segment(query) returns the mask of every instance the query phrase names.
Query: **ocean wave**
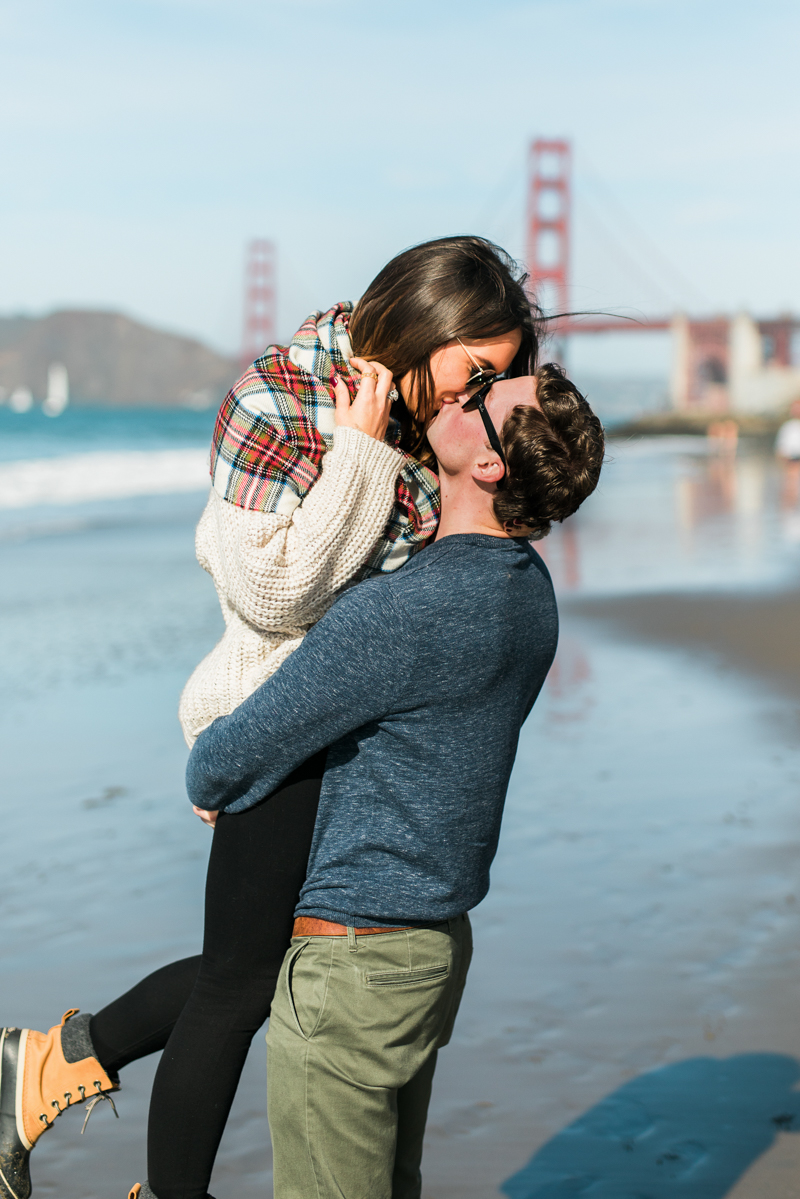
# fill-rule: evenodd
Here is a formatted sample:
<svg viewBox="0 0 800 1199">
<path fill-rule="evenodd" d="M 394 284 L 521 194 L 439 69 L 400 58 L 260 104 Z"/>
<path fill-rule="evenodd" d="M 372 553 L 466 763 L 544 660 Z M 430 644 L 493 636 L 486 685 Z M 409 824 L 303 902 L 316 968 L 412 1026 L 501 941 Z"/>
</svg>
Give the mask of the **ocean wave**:
<svg viewBox="0 0 800 1199">
<path fill-rule="evenodd" d="M 210 487 L 208 449 L 191 448 L 174 450 L 98 452 L 76 454 L 53 458 L 37 459 L 0 463 L 0 509 L 14 509 L 50 505 L 62 505 L 101 500 L 206 490 Z"/>
</svg>

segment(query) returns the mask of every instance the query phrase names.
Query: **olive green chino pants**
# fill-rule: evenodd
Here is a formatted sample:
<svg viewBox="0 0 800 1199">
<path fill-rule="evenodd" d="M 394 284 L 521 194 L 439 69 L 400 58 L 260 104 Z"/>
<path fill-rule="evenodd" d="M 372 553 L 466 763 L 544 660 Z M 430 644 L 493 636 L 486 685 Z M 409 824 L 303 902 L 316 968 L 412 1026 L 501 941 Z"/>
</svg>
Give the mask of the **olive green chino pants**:
<svg viewBox="0 0 800 1199">
<path fill-rule="evenodd" d="M 269 1121 L 273 1145 L 275 1199 L 420 1199 L 422 1145 L 437 1051 L 449 1041 L 472 954 L 471 926 L 466 915 L 427 928 L 358 936 L 349 928 L 348 935 L 293 938 L 281 969 L 267 1033 Z"/>
</svg>

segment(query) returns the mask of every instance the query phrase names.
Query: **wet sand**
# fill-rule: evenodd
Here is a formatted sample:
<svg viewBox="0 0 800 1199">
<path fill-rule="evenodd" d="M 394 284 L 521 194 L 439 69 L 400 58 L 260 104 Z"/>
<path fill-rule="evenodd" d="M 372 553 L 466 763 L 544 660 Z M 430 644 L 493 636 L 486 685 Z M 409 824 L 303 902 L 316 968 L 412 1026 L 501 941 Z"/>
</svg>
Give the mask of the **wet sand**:
<svg viewBox="0 0 800 1199">
<path fill-rule="evenodd" d="M 644 595 L 585 599 L 571 598 L 562 604 L 562 610 L 604 622 L 622 634 L 658 643 L 701 651 L 720 668 L 743 670 L 800 696 L 800 588 L 772 593 L 732 595 L 728 593 Z"/>
<path fill-rule="evenodd" d="M 795 593 L 684 594 L 593 599 L 565 594 L 558 663 L 521 738 L 490 895 L 473 915 L 477 950 L 453 1044 L 440 1055 L 423 1165 L 426 1199 L 569 1199 L 586 1194 L 590 1199 L 788 1199 L 800 1190 L 800 744 L 797 732 L 798 652 L 793 634 Z M 0 651 L 3 867 L 0 877 L 0 993 L 4 1022 L 49 1027 L 69 1005 L 95 1010 L 151 969 L 199 948 L 208 831 L 188 812 L 181 779 L 186 755 L 175 716 L 179 688 L 220 627 L 214 589 L 193 562 L 192 529 L 203 499 L 187 497 L 64 515 L 58 527 L 30 529 L 2 546 Z M 99 1108 L 82 1139 L 78 1113 L 64 1115 L 36 1149 L 33 1193 L 68 1199 L 111 1199 L 145 1176 L 144 1137 L 152 1059 L 125 1070 L 119 1120 Z M 253 1046 L 211 1188 L 217 1199 L 266 1199 L 271 1192 L 262 1036 Z"/>
<path fill-rule="evenodd" d="M 800 1191 L 800 758 L 796 706 L 787 704 L 788 672 L 772 687 L 773 658 L 747 657 L 748 677 L 721 644 L 679 639 L 694 597 L 565 602 L 561 653 L 536 728 L 522 743 L 492 893 L 476 914 L 478 952 L 454 1052 L 444 1054 L 429 1139 L 440 1155 L 429 1166 L 427 1195 L 441 1199 L 502 1193 L 514 1199 L 564 1199 L 585 1194 L 610 1199 L 723 1199 L 787 1199 Z M 729 597 L 737 621 L 744 610 L 774 617 L 775 597 Z M 654 626 L 673 637 L 655 645 L 648 638 Z M 471 1092 L 478 1100 L 471 1106 L 454 1098 Z"/>
</svg>

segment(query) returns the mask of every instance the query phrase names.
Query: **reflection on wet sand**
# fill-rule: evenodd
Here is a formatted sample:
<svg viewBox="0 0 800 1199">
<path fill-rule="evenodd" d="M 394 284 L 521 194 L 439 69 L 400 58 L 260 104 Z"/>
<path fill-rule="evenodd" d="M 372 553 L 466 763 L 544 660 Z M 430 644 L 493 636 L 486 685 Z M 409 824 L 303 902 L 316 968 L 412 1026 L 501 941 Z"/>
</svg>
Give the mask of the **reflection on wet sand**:
<svg viewBox="0 0 800 1199">
<path fill-rule="evenodd" d="M 581 640 L 567 634 L 560 637 L 557 655 L 547 679 L 548 701 L 546 718 L 548 725 L 565 725 L 584 720 L 594 704 L 594 697 L 591 688 L 591 666 Z"/>
<path fill-rule="evenodd" d="M 574 590 L 580 586 L 580 556 L 577 521 L 568 519 L 556 532 L 545 539 L 536 543 L 535 547 L 548 566 L 551 574 L 564 590 Z"/>
<path fill-rule="evenodd" d="M 800 507 L 783 505 L 781 468 L 769 447 L 715 438 L 668 437 L 609 444 L 609 459 L 596 497 L 575 517 L 556 527 L 540 548 L 560 592 L 604 593 L 670 589 L 758 587 L 782 582 L 800 575 Z"/>
</svg>

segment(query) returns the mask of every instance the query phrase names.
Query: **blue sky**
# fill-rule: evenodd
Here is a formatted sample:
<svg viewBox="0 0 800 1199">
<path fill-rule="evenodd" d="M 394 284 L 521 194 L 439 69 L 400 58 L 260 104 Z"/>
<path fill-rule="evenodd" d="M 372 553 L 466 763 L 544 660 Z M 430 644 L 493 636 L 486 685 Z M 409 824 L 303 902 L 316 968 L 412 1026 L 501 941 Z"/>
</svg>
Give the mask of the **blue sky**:
<svg viewBox="0 0 800 1199">
<path fill-rule="evenodd" d="M 0 0 L 0 312 L 43 312 L 57 306 L 112 307 L 231 349 L 238 345 L 243 246 L 249 236 L 272 236 L 280 248 L 280 332 L 290 332 L 309 310 L 358 294 L 387 259 L 409 243 L 454 232 L 477 231 L 522 254 L 525 152 L 533 135 L 568 136 L 575 146 L 574 305 L 655 312 L 681 305 L 699 312 L 746 306 L 764 314 L 800 306 L 800 139 L 799 6 L 786 0 L 588 0 L 406 0 L 393 6 L 365 0 L 56 0 Z"/>
</svg>

